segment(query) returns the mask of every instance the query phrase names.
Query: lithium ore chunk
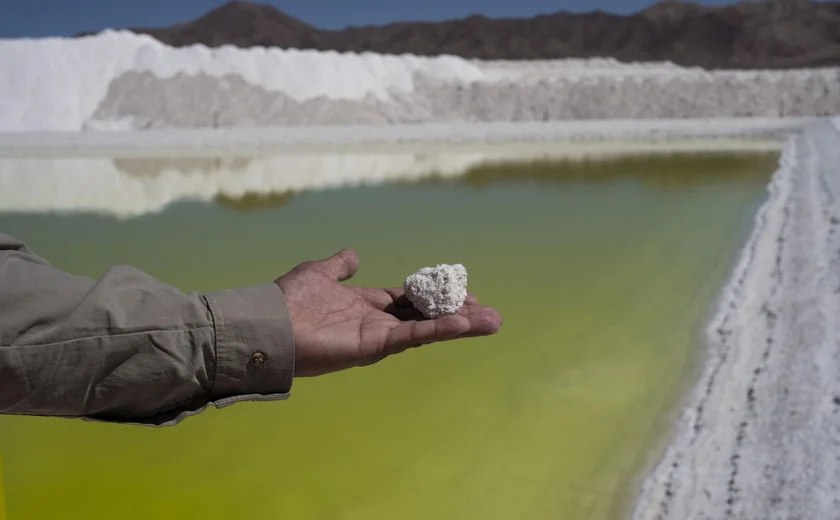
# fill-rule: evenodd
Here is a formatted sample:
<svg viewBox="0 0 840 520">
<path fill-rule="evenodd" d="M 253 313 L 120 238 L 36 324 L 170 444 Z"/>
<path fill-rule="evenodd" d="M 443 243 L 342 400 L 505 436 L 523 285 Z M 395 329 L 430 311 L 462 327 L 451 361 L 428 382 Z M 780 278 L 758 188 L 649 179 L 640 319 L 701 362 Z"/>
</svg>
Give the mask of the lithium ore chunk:
<svg viewBox="0 0 840 520">
<path fill-rule="evenodd" d="M 457 313 L 464 304 L 467 293 L 467 272 L 463 265 L 459 264 L 450 265 L 442 264 L 433 267 L 425 267 L 407 277 L 404 283 L 404 289 L 407 297 L 413 304 L 427 318 L 436 318 Z"/>
</svg>

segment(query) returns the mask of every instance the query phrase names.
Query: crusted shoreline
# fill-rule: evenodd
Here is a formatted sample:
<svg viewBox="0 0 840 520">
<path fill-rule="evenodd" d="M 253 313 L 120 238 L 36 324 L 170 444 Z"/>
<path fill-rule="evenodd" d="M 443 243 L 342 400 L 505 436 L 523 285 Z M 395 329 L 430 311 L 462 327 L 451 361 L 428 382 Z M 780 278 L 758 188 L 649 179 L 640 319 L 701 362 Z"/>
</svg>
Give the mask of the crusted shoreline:
<svg viewBox="0 0 840 520">
<path fill-rule="evenodd" d="M 840 153 L 837 149 L 840 134 L 829 122 L 808 126 L 788 140 L 769 188 L 769 197 L 756 216 L 756 224 L 707 330 L 708 347 L 702 372 L 687 401 L 683 413 L 664 457 L 645 481 L 633 515 L 634 519 L 832 518 L 840 507 L 840 456 L 835 454 L 840 438 L 840 354 L 836 316 L 840 309 L 840 209 L 834 198 L 840 187 Z"/>
</svg>

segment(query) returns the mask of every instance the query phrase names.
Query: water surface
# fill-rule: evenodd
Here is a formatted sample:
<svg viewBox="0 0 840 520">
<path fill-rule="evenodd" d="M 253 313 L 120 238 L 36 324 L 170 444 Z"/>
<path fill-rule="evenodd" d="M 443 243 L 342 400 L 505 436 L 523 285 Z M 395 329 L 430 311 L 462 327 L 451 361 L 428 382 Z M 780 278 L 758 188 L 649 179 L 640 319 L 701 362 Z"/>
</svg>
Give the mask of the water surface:
<svg viewBox="0 0 840 520">
<path fill-rule="evenodd" d="M 287 518 L 304 519 L 597 519 L 612 516 L 633 491 L 633 478 L 662 425 L 663 413 L 673 404 L 698 343 L 698 332 L 746 234 L 777 157 L 773 153 L 649 156 L 582 162 L 539 161 L 486 165 L 470 163 L 459 171 L 437 168 L 438 176 L 409 175 L 406 181 L 308 191 L 275 183 L 223 158 L 208 166 L 160 159 L 100 160 L 106 186 L 81 183 L 53 160 L 51 174 L 33 185 L 19 179 L 5 183 L 0 229 L 21 239 L 59 268 L 96 278 L 113 264 L 131 264 L 184 290 L 212 290 L 273 280 L 302 260 L 325 257 L 346 246 L 356 247 L 362 262 L 354 283 L 393 286 L 420 266 L 457 261 L 467 266 L 471 293 L 500 310 L 506 321 L 498 336 L 419 348 L 371 367 L 295 382 L 290 401 L 239 405 L 193 417 L 175 428 L 153 429 L 48 418 L 0 417 L 0 436 L 8 514 L 11 519 Z M 42 167 L 6 160 L 0 164 L 0 179 Z M 71 172 L 91 172 L 82 165 L 66 163 Z"/>
</svg>

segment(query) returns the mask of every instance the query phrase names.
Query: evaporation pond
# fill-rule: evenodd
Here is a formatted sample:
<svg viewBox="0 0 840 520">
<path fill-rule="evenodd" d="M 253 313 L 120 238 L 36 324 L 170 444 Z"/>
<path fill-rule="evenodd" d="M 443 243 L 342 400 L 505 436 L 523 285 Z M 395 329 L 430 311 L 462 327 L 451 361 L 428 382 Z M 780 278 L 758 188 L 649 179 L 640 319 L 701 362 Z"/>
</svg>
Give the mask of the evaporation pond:
<svg viewBox="0 0 840 520">
<path fill-rule="evenodd" d="M 352 160 L 275 162 L 271 168 L 248 159 L 3 159 L 0 163 L 0 230 L 19 238 L 58 268 L 97 278 L 111 265 L 130 264 L 184 290 L 207 291 L 271 281 L 301 261 L 328 256 L 343 247 L 356 247 L 362 261 L 355 283 L 394 287 L 420 266 L 462 262 L 469 271 L 469 290 L 501 312 L 506 322 L 497 336 L 415 349 L 370 367 L 295 382 L 290 401 L 241 404 L 192 417 L 175 428 L 156 429 L 48 418 L 0 417 L 0 446 L 7 513 L 10 519 L 367 519 L 592 519 L 612 517 L 633 491 L 637 474 L 686 382 L 702 342 L 702 326 L 747 234 L 777 160 L 777 152 L 634 156 L 607 160 L 514 162 L 490 165 L 465 159 L 461 169 L 436 163 L 437 175 L 424 178 L 419 169 L 397 164 L 406 175 L 377 174 L 365 183 L 306 190 L 307 184 L 350 169 L 389 168 L 387 159 L 359 165 Z"/>
</svg>

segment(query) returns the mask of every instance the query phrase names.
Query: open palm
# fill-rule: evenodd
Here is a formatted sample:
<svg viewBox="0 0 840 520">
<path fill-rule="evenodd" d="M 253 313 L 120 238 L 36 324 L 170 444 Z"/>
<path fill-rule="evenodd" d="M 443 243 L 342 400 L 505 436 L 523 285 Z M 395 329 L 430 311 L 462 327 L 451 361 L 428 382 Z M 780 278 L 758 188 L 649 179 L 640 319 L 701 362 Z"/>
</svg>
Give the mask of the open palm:
<svg viewBox="0 0 840 520">
<path fill-rule="evenodd" d="M 469 295 L 464 306 L 458 314 L 431 320 L 425 319 L 406 298 L 401 288 L 384 289 L 347 286 L 340 283 L 351 278 L 358 269 L 358 257 L 354 251 L 346 249 L 325 260 L 305 262 L 275 281 L 284 294 L 291 318 L 295 342 L 295 376 L 312 376 L 376 362 L 388 356 L 423 344 L 466 337 L 489 335 L 498 331 L 502 321 L 498 312 L 491 308 L 479 305 L 475 297 Z"/>
</svg>

